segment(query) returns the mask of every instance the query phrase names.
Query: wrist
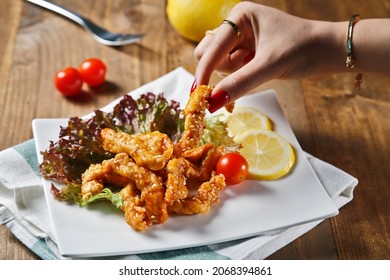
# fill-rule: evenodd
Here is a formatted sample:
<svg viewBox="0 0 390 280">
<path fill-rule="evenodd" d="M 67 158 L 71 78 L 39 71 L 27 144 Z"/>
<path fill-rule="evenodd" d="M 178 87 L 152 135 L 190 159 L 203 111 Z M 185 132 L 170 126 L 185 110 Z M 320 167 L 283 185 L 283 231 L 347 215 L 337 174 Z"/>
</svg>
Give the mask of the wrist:
<svg viewBox="0 0 390 280">
<path fill-rule="evenodd" d="M 313 21 L 312 36 L 314 38 L 313 47 L 315 49 L 313 61 L 315 61 L 314 71 L 318 76 L 340 72 L 352 71 L 351 69 L 346 67 L 345 63 L 347 54 L 346 49 L 346 43 L 348 22 L 335 22 Z"/>
</svg>

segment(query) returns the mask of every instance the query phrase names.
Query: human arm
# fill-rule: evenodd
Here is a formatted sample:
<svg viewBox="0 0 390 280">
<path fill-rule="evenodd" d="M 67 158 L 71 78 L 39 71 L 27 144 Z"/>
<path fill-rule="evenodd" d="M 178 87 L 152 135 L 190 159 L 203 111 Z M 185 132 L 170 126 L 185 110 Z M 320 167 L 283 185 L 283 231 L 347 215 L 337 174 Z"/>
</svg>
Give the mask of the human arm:
<svg viewBox="0 0 390 280">
<path fill-rule="evenodd" d="M 197 85 L 208 84 L 210 76 L 214 70 L 228 74 L 217 84 L 209 101 L 212 112 L 245 94 L 255 87 L 273 79 L 297 79 L 321 76 L 328 74 L 347 71 L 354 72 L 374 72 L 386 74 L 390 74 L 390 51 L 390 27 L 390 19 L 379 19 L 361 20 L 355 24 L 353 36 L 353 54 L 356 62 L 354 68 L 349 68 L 345 66 L 348 22 L 333 22 L 310 20 L 293 16 L 273 8 L 248 2 L 241 2 L 233 8 L 228 19 L 236 23 L 240 30 L 239 39 L 229 24 L 223 24 L 214 30 L 214 35 L 207 35 L 196 48 L 195 55 L 199 62 L 195 75 Z"/>
</svg>

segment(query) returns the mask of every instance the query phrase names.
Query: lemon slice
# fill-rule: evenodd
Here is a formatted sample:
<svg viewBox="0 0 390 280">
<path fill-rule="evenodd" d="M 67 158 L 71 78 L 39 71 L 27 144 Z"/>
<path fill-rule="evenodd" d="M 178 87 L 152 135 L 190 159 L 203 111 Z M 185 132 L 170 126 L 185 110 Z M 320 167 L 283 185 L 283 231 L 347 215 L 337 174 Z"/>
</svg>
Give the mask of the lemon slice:
<svg viewBox="0 0 390 280">
<path fill-rule="evenodd" d="M 242 133 L 236 141 L 244 146 L 239 152 L 247 159 L 249 166 L 249 174 L 248 178 L 260 180 L 275 180 L 287 174 L 293 166 L 295 162 L 295 154 L 294 150 L 288 141 L 274 131 L 268 130 L 253 130 Z"/>
<path fill-rule="evenodd" d="M 269 118 L 263 113 L 255 108 L 242 106 L 235 106 L 233 113 L 225 113 L 226 120 L 228 127 L 229 135 L 233 137 L 240 137 L 240 133 L 246 132 L 250 130 L 257 130 L 259 129 L 272 130 L 272 124 Z"/>
</svg>

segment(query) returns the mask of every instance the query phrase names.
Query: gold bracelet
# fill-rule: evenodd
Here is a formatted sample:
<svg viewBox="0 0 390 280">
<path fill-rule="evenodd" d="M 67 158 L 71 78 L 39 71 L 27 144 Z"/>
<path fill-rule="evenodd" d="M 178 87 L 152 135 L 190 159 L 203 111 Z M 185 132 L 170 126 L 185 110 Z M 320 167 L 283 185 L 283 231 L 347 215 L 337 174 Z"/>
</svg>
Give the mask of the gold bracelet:
<svg viewBox="0 0 390 280">
<path fill-rule="evenodd" d="M 361 19 L 359 15 L 355 14 L 357 15 L 352 15 L 349 22 L 347 37 L 346 48 L 347 50 L 346 67 L 351 68 L 353 68 L 355 65 L 352 52 L 352 44 L 353 28 L 355 24 L 356 23 Z"/>
<path fill-rule="evenodd" d="M 353 31 L 354 25 L 362 18 L 357 14 L 353 15 L 352 15 L 349 21 L 347 37 L 346 48 L 347 50 L 346 67 L 350 68 L 354 68 L 355 64 L 352 51 L 352 41 Z M 354 84 L 355 88 L 360 89 L 363 81 L 363 77 L 362 73 L 358 73 L 356 77 L 355 78 Z"/>
</svg>

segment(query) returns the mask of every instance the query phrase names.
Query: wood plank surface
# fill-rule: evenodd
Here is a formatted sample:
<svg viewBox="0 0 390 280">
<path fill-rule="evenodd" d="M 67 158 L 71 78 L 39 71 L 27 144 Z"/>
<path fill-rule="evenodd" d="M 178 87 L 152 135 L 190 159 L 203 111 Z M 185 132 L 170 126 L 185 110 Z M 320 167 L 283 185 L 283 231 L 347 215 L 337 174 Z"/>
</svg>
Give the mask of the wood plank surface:
<svg viewBox="0 0 390 280">
<path fill-rule="evenodd" d="M 81 116 L 101 107 L 124 94 L 181 66 L 194 73 L 196 66 L 193 52 L 196 45 L 184 39 L 172 28 L 165 14 L 165 1 L 139 0 L 82 1 L 72 0 L 55 0 L 113 31 L 122 32 L 144 32 L 148 35 L 139 43 L 122 47 L 109 47 L 97 43 L 81 28 L 62 17 L 21 0 L 0 0 L 0 151 L 32 138 L 31 121 L 35 118 L 51 118 Z M 304 150 L 356 177 L 359 181 L 352 201 L 341 209 L 339 215 L 325 221 L 309 232 L 270 256 L 269 259 L 390 259 L 390 186 L 390 77 L 365 73 L 363 87 L 359 92 L 353 89 L 354 75 L 344 73 L 326 77 L 320 80 L 272 81 L 258 87 L 253 92 L 272 88 L 276 90 L 284 112 Z M 255 2 L 272 6 L 298 16 L 319 20 L 346 21 L 353 13 L 358 13 L 364 18 L 377 17 L 390 17 L 390 0 L 384 0 L 323 0 L 259 0 Z M 54 88 L 53 78 L 56 72 L 66 66 L 76 66 L 87 57 L 100 57 L 108 66 L 107 82 L 101 87 L 94 89 L 85 87 L 82 96 L 75 98 L 64 98 Z M 3 225 L 0 229 L 0 259 L 37 259 L 38 257 L 27 248 Z M 219 76 L 213 75 L 212 81 L 218 82 Z"/>
</svg>

